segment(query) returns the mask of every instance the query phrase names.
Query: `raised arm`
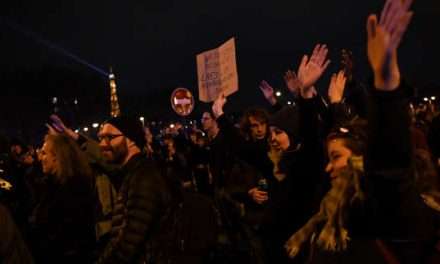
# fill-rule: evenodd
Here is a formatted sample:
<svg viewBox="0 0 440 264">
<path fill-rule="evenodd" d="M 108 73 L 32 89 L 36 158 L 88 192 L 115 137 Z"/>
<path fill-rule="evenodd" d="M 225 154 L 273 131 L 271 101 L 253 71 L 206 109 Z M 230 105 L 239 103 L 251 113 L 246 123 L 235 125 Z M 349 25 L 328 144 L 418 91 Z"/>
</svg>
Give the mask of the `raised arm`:
<svg viewBox="0 0 440 264">
<path fill-rule="evenodd" d="M 367 22 L 368 42 L 368 57 L 374 76 L 373 87 L 369 108 L 369 141 L 368 164 L 374 169 L 408 168 L 410 166 L 411 156 L 410 134 L 409 127 L 410 123 L 408 109 L 408 89 L 401 83 L 400 72 L 397 60 L 397 49 L 411 19 L 413 13 L 408 10 L 412 0 L 403 1 L 399 0 L 388 0 L 385 5 L 379 22 L 376 15 L 370 15 Z"/>
</svg>

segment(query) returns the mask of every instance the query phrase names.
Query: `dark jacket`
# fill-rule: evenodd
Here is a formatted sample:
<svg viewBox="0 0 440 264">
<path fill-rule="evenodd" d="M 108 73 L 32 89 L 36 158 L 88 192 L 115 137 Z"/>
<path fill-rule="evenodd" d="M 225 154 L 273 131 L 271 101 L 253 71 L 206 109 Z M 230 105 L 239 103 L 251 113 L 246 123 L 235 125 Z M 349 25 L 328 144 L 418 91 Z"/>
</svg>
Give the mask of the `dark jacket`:
<svg viewBox="0 0 440 264">
<path fill-rule="evenodd" d="M 8 210 L 4 206 L 0 204 L 0 263 L 29 264 L 33 263 L 33 259 L 20 234 Z"/>
<path fill-rule="evenodd" d="M 289 135 L 290 145 L 289 149 L 283 153 L 279 165 L 280 171 L 286 175 L 284 181 L 279 181 L 271 174 L 268 179 L 269 183 L 269 199 L 266 205 L 266 210 L 262 228 L 263 238 L 266 248 L 268 260 L 278 263 L 284 263 L 288 260 L 284 250 L 284 244 L 292 233 L 296 231 L 305 224 L 308 219 L 315 212 L 319 199 L 317 196 L 317 185 L 321 182 L 320 175 L 322 168 L 319 164 L 323 164 L 321 147 L 319 137 L 318 103 L 319 98 L 315 98 L 306 100 L 302 99 L 298 99 L 298 105 L 296 109 L 298 116 L 298 120 L 282 120 L 282 122 L 299 122 L 295 126 L 299 128 L 297 135 Z"/>
<path fill-rule="evenodd" d="M 156 234 L 159 229 L 160 220 L 169 206 L 171 201 L 171 196 L 166 184 L 155 163 L 144 158 L 141 154 L 137 154 L 130 159 L 126 165 L 122 168 L 123 180 L 122 185 L 119 190 L 112 221 L 112 237 L 110 242 L 99 259 L 98 263 L 143 263 L 152 252 L 146 252 L 147 244 L 155 242 L 151 240 Z"/>
<path fill-rule="evenodd" d="M 211 141 L 209 145 L 210 159 L 210 166 L 213 179 L 213 184 L 215 189 L 219 189 L 223 188 L 227 183 L 225 182 L 226 178 L 230 173 L 234 164 L 234 158 L 236 155 L 236 147 L 239 140 L 237 132 L 232 123 L 228 119 L 225 115 L 221 115 L 217 120 L 218 125 L 220 130 L 216 137 Z"/>
<path fill-rule="evenodd" d="M 64 184 L 55 183 L 51 178 L 47 178 L 45 191 L 33 212 L 30 222 L 31 226 L 30 237 L 33 252 L 37 263 L 91 263 L 95 242 L 94 215 L 94 192 L 90 181 L 81 177 L 75 177 L 67 180 Z"/>
</svg>

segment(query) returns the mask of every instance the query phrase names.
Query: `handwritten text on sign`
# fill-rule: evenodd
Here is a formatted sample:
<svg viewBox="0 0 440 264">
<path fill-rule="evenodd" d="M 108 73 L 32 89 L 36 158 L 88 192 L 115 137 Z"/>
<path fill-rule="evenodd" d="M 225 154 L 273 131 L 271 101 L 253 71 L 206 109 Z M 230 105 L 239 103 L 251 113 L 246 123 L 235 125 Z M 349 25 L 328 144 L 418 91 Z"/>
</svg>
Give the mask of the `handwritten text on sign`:
<svg viewBox="0 0 440 264">
<path fill-rule="evenodd" d="M 199 99 L 204 102 L 211 102 L 215 100 L 220 93 L 224 93 L 227 96 L 237 91 L 238 89 L 238 76 L 236 63 L 235 46 L 235 39 L 232 38 L 216 49 L 210 50 L 197 55 L 197 65 L 199 89 Z"/>
</svg>

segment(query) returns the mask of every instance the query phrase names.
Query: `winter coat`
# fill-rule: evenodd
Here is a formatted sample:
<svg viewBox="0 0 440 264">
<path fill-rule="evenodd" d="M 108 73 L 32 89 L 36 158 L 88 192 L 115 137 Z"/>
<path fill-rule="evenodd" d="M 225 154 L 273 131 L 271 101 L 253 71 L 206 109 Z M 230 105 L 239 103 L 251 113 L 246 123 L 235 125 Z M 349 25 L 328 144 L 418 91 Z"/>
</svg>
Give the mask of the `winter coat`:
<svg viewBox="0 0 440 264">
<path fill-rule="evenodd" d="M 117 199 L 112 219 L 112 225 L 111 240 L 105 249 L 98 262 L 99 263 L 142 263 L 149 260 L 147 256 L 155 253 L 146 251 L 147 245 L 154 243 L 154 237 L 159 229 L 161 219 L 170 205 L 171 195 L 161 174 L 155 163 L 144 158 L 141 154 L 137 154 L 128 161 L 126 165 L 122 168 L 123 181 L 118 193 Z"/>
<path fill-rule="evenodd" d="M 94 215 L 94 205 L 95 197 L 91 182 L 81 177 L 75 177 L 67 180 L 64 184 L 56 183 L 52 178 L 48 178 L 46 182 L 46 190 L 34 209 L 30 221 L 30 240 L 32 245 L 32 249 L 37 263 L 91 263 L 95 242 Z"/>
</svg>

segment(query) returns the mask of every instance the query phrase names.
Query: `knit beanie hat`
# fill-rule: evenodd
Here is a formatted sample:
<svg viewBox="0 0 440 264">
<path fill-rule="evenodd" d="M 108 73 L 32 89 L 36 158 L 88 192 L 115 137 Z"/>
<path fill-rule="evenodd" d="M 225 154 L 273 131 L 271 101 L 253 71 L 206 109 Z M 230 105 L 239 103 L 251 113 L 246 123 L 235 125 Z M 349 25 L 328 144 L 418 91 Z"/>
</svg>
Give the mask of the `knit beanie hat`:
<svg viewBox="0 0 440 264">
<path fill-rule="evenodd" d="M 121 133 L 135 143 L 137 147 L 138 147 L 142 150 L 144 147 L 146 143 L 145 134 L 144 132 L 142 123 L 137 119 L 133 117 L 123 116 L 117 116 L 119 117 L 114 117 L 105 122 L 112 125 L 121 131 Z"/>
<path fill-rule="evenodd" d="M 284 131 L 288 135 L 291 142 L 296 142 L 300 141 L 299 124 L 299 113 L 297 107 L 289 106 L 285 106 L 280 110 L 272 115 L 269 120 L 269 125 L 274 126 Z"/>
</svg>

